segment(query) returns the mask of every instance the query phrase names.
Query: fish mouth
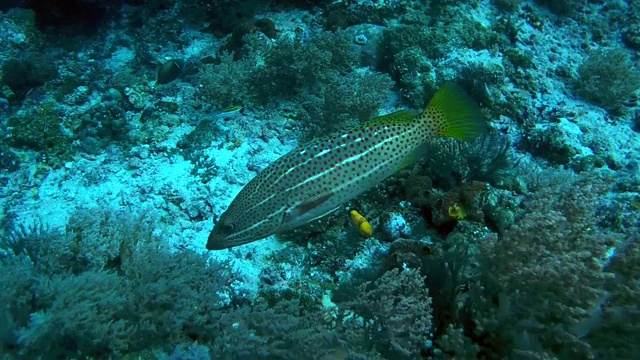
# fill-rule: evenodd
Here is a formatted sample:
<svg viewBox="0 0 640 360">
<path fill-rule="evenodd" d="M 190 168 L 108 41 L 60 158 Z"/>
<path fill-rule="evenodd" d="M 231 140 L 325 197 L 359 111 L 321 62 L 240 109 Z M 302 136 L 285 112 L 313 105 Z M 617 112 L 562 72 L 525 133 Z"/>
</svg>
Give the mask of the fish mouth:
<svg viewBox="0 0 640 360">
<path fill-rule="evenodd" d="M 210 233 L 205 247 L 208 250 L 221 250 L 243 245 L 250 242 L 255 241 L 251 239 L 238 241 L 230 240 L 228 236 L 221 234 L 214 229 Z"/>
<path fill-rule="evenodd" d="M 213 230 L 211 232 L 208 237 L 208 239 L 206 245 L 206 249 L 209 250 L 220 250 L 225 249 L 231 247 L 231 245 L 224 242 L 225 241 L 220 241 L 220 239 L 216 239 L 217 237 Z"/>
<path fill-rule="evenodd" d="M 208 240 L 205 246 L 207 250 L 221 250 L 230 248 L 242 245 L 253 242 L 257 240 L 252 238 L 246 239 L 242 238 L 233 240 L 223 234 L 217 233 L 214 228 L 209 235 Z"/>
</svg>

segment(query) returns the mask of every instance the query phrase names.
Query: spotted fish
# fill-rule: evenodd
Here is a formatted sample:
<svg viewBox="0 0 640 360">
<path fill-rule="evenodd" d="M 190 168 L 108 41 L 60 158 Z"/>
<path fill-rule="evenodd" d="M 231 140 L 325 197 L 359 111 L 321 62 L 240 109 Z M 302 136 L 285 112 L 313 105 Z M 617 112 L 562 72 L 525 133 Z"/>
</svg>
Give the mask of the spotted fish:
<svg viewBox="0 0 640 360">
<path fill-rule="evenodd" d="M 208 238 L 206 248 L 210 250 L 224 249 L 248 243 L 295 228 L 315 219 L 325 216 L 413 161 L 423 144 L 431 138 L 442 137 L 469 139 L 479 135 L 486 129 L 486 124 L 477 107 L 469 97 L 456 86 L 449 84 L 439 89 L 422 113 L 408 110 L 403 110 L 377 117 L 350 130 L 312 141 L 293 150 L 280 158 L 263 170 L 242 189 L 215 225 Z"/>
</svg>

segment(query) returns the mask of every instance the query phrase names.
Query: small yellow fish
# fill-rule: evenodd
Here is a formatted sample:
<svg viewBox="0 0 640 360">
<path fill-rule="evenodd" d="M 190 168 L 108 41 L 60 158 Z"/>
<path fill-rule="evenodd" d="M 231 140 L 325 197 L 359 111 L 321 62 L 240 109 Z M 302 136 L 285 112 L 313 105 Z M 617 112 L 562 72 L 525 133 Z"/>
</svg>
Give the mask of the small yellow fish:
<svg viewBox="0 0 640 360">
<path fill-rule="evenodd" d="M 351 210 L 350 215 L 354 224 L 359 231 L 361 235 L 365 237 L 369 237 L 373 235 L 373 230 L 371 225 L 366 218 L 363 217 L 360 213 L 355 210 Z"/>
<path fill-rule="evenodd" d="M 454 204 L 448 208 L 448 215 L 458 220 L 461 220 L 467 217 L 467 213 L 466 209 L 462 206 L 458 204 Z"/>
</svg>

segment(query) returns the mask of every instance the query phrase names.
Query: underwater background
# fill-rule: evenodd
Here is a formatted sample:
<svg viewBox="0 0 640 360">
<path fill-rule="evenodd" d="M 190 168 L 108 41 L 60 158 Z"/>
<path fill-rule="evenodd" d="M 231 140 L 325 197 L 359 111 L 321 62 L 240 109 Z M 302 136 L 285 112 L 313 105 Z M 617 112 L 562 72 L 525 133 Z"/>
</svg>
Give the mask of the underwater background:
<svg viewBox="0 0 640 360">
<path fill-rule="evenodd" d="M 640 1 L 592 0 L 264 0 L 260 1 L 210 0 L 2 0 L 0 7 L 0 204 L 0 355 L 5 359 L 640 359 L 640 104 Z M 245 184 L 276 159 L 303 143 L 400 109 L 422 110 L 441 85 L 455 82 L 479 105 L 492 131 L 472 141 L 433 139 L 424 156 L 330 215 L 283 234 L 225 250 L 208 251 L 204 248 L 213 225 Z"/>
</svg>

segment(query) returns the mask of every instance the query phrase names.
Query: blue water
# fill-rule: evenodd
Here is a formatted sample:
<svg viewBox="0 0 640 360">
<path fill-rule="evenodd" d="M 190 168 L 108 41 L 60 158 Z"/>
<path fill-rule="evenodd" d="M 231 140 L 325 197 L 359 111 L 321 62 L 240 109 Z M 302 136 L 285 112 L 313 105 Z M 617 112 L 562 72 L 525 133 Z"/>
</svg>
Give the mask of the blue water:
<svg viewBox="0 0 640 360">
<path fill-rule="evenodd" d="M 390 0 L 274 1 L 4 0 L 0 6 L 0 185 L 0 356 L 7 359 L 636 359 L 640 350 L 640 221 L 639 4 L 634 1 L 535 0 L 405 1 Z M 209 251 L 204 247 L 215 223 L 231 232 L 266 222 L 288 220 L 318 206 L 325 197 L 312 195 L 301 207 L 295 198 L 285 198 L 285 207 L 273 205 L 283 194 L 268 188 L 265 199 L 244 195 L 235 202 L 266 206 L 249 206 L 233 224 L 221 217 L 247 183 L 289 151 L 298 152 L 301 165 L 287 163 L 294 175 L 311 153 L 297 147 L 326 136 L 340 137 L 372 118 L 401 110 L 421 112 L 444 84 L 453 84 L 462 96 L 441 100 L 451 105 L 443 116 L 470 116 L 455 102 L 468 96 L 481 113 L 488 131 L 470 140 L 430 137 L 393 175 L 323 217 L 292 230 L 228 249 Z M 373 172 L 378 162 L 364 161 L 346 145 L 343 149 L 357 176 Z"/>
</svg>

